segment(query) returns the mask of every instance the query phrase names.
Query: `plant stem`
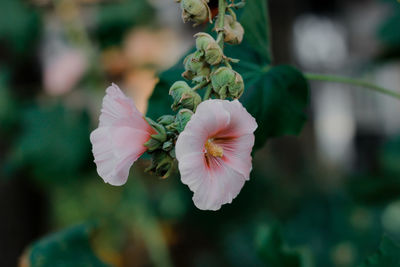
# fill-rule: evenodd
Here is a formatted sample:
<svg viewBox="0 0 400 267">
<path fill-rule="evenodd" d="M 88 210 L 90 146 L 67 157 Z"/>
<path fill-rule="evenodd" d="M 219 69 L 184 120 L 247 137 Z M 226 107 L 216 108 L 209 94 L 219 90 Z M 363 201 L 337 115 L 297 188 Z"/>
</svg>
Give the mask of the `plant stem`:
<svg viewBox="0 0 400 267">
<path fill-rule="evenodd" d="M 195 91 L 199 89 L 201 89 L 209 83 L 209 81 L 205 80 L 203 81 L 195 86 L 195 87 L 192 88 L 193 91 Z"/>
<path fill-rule="evenodd" d="M 305 73 L 304 75 L 308 80 L 321 81 L 340 83 L 348 84 L 363 87 L 395 98 L 400 99 L 400 93 L 382 87 L 368 82 L 356 79 L 341 76 L 331 75 L 318 74 L 312 73 Z"/>
<path fill-rule="evenodd" d="M 227 5 L 226 0 L 217 0 L 219 1 L 218 10 L 218 16 L 217 27 L 216 27 L 218 34 L 218 38 L 217 36 L 218 43 L 223 51 L 224 45 L 224 20 L 227 7 Z"/>
</svg>

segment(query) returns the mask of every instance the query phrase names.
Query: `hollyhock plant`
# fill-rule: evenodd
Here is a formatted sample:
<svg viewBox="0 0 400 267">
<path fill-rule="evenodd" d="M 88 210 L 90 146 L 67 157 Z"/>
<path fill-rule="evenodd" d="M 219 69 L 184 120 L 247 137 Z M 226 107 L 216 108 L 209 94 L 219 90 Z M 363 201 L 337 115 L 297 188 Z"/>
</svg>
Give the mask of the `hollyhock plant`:
<svg viewBox="0 0 400 267">
<path fill-rule="evenodd" d="M 127 180 L 131 166 L 147 149 L 144 144 L 150 139 L 152 134 L 155 134 L 155 131 L 144 118 L 142 114 L 136 108 L 132 100 L 125 96 L 117 85 L 113 84 L 106 91 L 106 95 L 103 100 L 102 108 L 99 123 L 99 127 L 91 133 L 90 139 L 93 147 L 93 153 L 97 167 L 97 171 L 106 183 L 117 186 L 125 184 Z"/>
<path fill-rule="evenodd" d="M 238 59 L 230 58 L 224 54 L 224 39 L 231 33 L 229 27 L 225 27 L 225 14 L 229 20 L 229 25 L 241 28 L 234 11 L 245 4 L 218 0 L 218 16 L 215 23 L 216 38 L 205 32 L 196 34 L 196 51 L 186 57 L 184 63 L 185 71 L 182 76 L 188 81 L 176 81 L 170 88 L 169 93 L 173 99 L 172 109 L 176 115 L 164 114 L 155 121 L 141 115 L 132 102 L 114 85 L 107 89 L 107 94 L 104 99 L 99 128 L 92 133 L 91 140 L 98 172 L 105 182 L 115 185 L 121 185 L 125 183 L 129 174 L 130 167 L 145 151 L 151 156 L 151 165 L 145 170 L 163 178 L 171 176 L 177 161 L 182 181 L 194 192 L 193 201 L 198 208 L 204 210 L 218 210 L 223 205 L 231 202 L 239 193 L 250 174 L 252 167 L 251 153 L 255 139 L 254 132 L 257 127 L 256 121 L 246 110 L 238 100 L 245 90 L 244 80 L 240 74 L 234 70 L 231 64 L 238 63 Z M 210 17 L 209 0 L 179 0 L 185 21 L 193 21 L 197 24 Z M 234 44 L 240 44 L 244 31 L 240 34 Z M 206 91 L 202 94 L 198 92 L 202 89 Z"/>
<path fill-rule="evenodd" d="M 252 160 L 251 153 L 255 138 L 253 132 L 257 129 L 257 124 L 255 120 L 247 111 L 238 100 L 231 101 L 225 100 L 208 100 L 201 103 L 181 134 L 179 136 L 176 145 L 176 157 L 178 161 L 182 182 L 188 185 L 190 189 L 194 192 L 193 200 L 195 205 L 200 209 L 205 210 L 219 210 L 222 204 L 230 203 L 238 195 L 246 180 L 248 180 L 252 166 Z"/>
</svg>

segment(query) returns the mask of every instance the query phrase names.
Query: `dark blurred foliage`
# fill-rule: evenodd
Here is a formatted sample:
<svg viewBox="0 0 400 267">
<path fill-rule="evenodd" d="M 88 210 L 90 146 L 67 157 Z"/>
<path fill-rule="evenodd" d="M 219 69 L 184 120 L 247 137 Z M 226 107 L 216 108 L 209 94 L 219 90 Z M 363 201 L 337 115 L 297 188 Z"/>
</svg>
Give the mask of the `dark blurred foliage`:
<svg viewBox="0 0 400 267">
<path fill-rule="evenodd" d="M 391 11 L 387 19 L 383 21 L 378 30 L 378 37 L 384 45 L 384 49 L 381 57 L 387 60 L 387 59 L 400 58 L 400 33 L 398 29 L 398 25 L 400 25 L 400 9 L 398 3 L 395 1 L 390 1 L 386 0 L 386 4 L 390 7 Z"/>
<path fill-rule="evenodd" d="M 315 147 L 312 114 L 308 114 L 309 120 L 299 137 L 270 138 L 278 135 L 299 133 L 305 120 L 303 109 L 308 100 L 308 90 L 303 77 L 295 68 L 284 66 L 276 67 L 270 72 L 256 70 L 270 62 L 269 43 L 273 42 L 274 63 L 291 63 L 288 37 L 295 17 L 303 12 L 338 13 L 346 1 L 269 1 L 272 30 L 268 35 L 267 15 L 260 16 L 260 10 L 246 11 L 244 23 L 249 30 L 247 42 L 240 49 L 228 48 L 228 52 L 251 63 L 239 65 L 249 87 L 249 94 L 243 98 L 248 108 L 258 115 L 262 131 L 257 135 L 266 146 L 254 153 L 254 167 L 251 178 L 237 198 L 217 212 L 203 212 L 194 207 L 189 189 L 180 182 L 178 174 L 164 181 L 143 173 L 147 160 L 140 161 L 133 167 L 129 182 L 124 187 L 110 187 L 97 176 L 90 149 L 89 133 L 97 124 L 100 101 L 110 77 L 123 79 L 124 75 L 118 56 L 111 63 L 104 59 L 110 48 L 121 48 L 131 30 L 144 25 L 153 29 L 163 27 L 155 21 L 156 10 L 144 0 L 98 1 L 48 1 L 0 0 L 0 35 L 0 247 L 0 266 L 6 266 L 160 266 L 306 266 L 397 266 L 399 250 L 395 240 L 400 239 L 400 205 L 398 201 L 400 194 L 400 138 L 379 136 L 375 152 L 358 154 L 361 164 L 347 171 L 328 167 L 320 163 Z M 87 69 L 69 91 L 60 95 L 53 95 L 45 90 L 43 52 L 47 27 L 60 26 L 59 35 L 65 45 L 83 50 L 89 63 Z M 382 60 L 396 60 L 400 52 L 398 24 L 400 4 L 387 0 L 386 4 L 392 6 L 393 15 L 386 17 L 376 35 L 382 45 Z M 150 103 L 149 115 L 154 118 L 169 108 L 170 102 L 157 88 Z M 158 88 L 165 87 L 179 77 L 180 70 L 173 69 L 175 74 L 162 74 Z M 369 151 L 370 141 L 358 145 L 361 151 Z M 388 234 L 375 254 L 384 231 Z M 290 91 L 296 84 L 301 90 Z"/>
<path fill-rule="evenodd" d="M 395 242 L 387 236 L 385 235 L 382 239 L 381 243 L 378 250 L 372 255 L 365 260 L 361 266 L 363 267 L 374 266 L 394 266 L 398 265 L 399 261 L 400 261 L 398 252 L 400 248 L 400 246 Z"/>
<path fill-rule="evenodd" d="M 118 3 L 106 3 L 99 7 L 100 8 L 97 15 L 96 27 L 93 33 L 94 34 L 93 38 L 98 41 L 103 48 L 108 46 L 117 45 L 121 43 L 126 32 L 132 28 L 132 25 L 138 25 L 151 22 L 154 12 L 149 4 L 144 1 L 129 0 L 125 1 L 121 1 Z"/>
</svg>

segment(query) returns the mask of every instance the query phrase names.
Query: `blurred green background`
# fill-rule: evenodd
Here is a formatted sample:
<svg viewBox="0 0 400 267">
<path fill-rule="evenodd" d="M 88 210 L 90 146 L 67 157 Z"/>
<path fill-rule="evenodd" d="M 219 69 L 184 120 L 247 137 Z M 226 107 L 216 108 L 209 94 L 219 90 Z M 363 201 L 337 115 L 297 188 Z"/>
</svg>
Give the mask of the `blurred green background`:
<svg viewBox="0 0 400 267">
<path fill-rule="evenodd" d="M 200 211 L 193 206 L 190 190 L 180 182 L 178 173 L 165 180 L 143 173 L 149 159 L 144 158 L 135 163 L 127 184 L 121 187 L 113 187 L 104 183 L 95 171 L 89 138 L 90 132 L 97 126 L 101 103 L 106 87 L 112 82 L 117 83 L 132 98 L 143 113 L 156 114 L 159 106 L 171 103 L 168 97 L 155 106 L 148 106 L 148 100 L 157 81 L 157 74 L 175 64 L 193 45 L 192 35 L 201 29 L 182 24 L 179 6 L 172 0 L 0 0 L 0 266 L 278 266 L 360 266 L 398 266 L 400 252 L 395 243 L 400 237 L 400 101 L 357 88 L 321 83 L 311 83 L 311 96 L 307 114 L 308 120 L 300 136 L 270 139 L 264 147 L 255 153 L 252 176 L 234 201 L 217 212 Z M 393 0 L 269 0 L 273 64 L 293 64 L 305 71 L 358 76 L 400 92 L 400 4 Z M 364 261 L 378 249 L 384 235 L 380 253 Z"/>
</svg>

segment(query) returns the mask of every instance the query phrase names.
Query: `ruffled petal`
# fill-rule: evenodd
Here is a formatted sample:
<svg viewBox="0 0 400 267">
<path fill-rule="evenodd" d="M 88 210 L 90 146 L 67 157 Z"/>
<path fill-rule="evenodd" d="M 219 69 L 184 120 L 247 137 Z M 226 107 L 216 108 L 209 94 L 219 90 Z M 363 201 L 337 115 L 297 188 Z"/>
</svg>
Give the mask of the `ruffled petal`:
<svg viewBox="0 0 400 267">
<path fill-rule="evenodd" d="M 99 127 L 115 126 L 128 126 L 145 131 L 151 131 L 152 129 L 144 119 L 142 114 L 139 112 L 131 99 L 125 96 L 125 95 L 116 84 L 112 84 L 112 86 L 108 87 L 106 91 L 106 95 L 103 100 L 102 110 L 101 111 Z"/>
<path fill-rule="evenodd" d="M 119 127 L 115 128 L 109 127 L 101 127 L 92 132 L 90 139 L 93 146 L 93 153 L 97 167 L 98 174 L 102 177 L 105 182 L 114 185 L 121 185 L 125 183 L 129 175 L 129 171 L 132 164 L 146 151 L 146 147 L 143 145 L 149 138 L 148 133 L 128 127 Z"/>
<path fill-rule="evenodd" d="M 194 191 L 193 200 L 196 207 L 202 210 L 211 210 L 215 211 L 220 209 L 222 205 L 226 204 L 231 203 L 234 198 L 238 195 L 243 186 L 245 182 L 245 177 L 240 173 L 229 167 L 223 164 L 216 170 L 211 170 L 201 184 L 197 186 L 196 190 Z"/>
<path fill-rule="evenodd" d="M 238 100 L 230 101 L 223 101 L 222 104 L 225 110 L 230 114 L 231 118 L 229 125 L 229 127 L 226 127 L 223 132 L 220 133 L 219 136 L 222 137 L 226 135 L 229 136 L 240 136 L 246 134 L 252 134 L 256 130 L 258 126 L 256 121 L 248 112 Z"/>
</svg>

